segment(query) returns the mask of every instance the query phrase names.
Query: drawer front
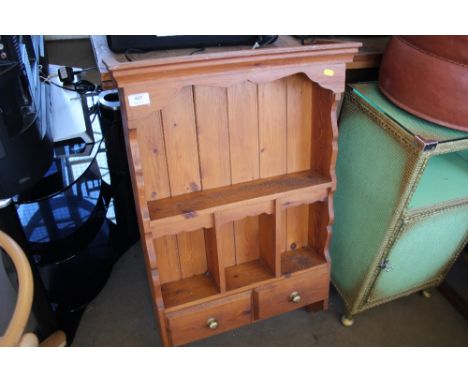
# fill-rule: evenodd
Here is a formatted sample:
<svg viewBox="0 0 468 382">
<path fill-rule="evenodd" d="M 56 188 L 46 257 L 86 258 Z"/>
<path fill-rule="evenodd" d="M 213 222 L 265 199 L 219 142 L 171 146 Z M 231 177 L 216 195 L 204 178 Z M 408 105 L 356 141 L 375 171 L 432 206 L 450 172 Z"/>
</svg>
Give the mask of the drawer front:
<svg viewBox="0 0 468 382">
<path fill-rule="evenodd" d="M 166 314 L 169 332 L 173 345 L 179 345 L 227 331 L 240 326 L 248 324 L 252 322 L 252 306 L 251 291 L 227 297 L 218 300 L 209 302 Z"/>
<path fill-rule="evenodd" d="M 329 288 L 329 266 L 324 266 L 312 271 L 297 275 L 254 290 L 254 310 L 256 319 L 263 319 L 285 312 L 297 309 L 297 308 L 317 302 L 328 298 Z"/>
</svg>

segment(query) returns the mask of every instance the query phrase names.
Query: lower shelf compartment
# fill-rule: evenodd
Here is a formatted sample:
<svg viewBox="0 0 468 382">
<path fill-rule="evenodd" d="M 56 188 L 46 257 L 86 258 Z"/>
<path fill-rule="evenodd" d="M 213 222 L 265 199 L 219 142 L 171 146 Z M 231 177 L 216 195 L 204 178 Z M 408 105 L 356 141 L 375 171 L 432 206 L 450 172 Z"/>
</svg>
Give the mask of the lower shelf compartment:
<svg viewBox="0 0 468 382">
<path fill-rule="evenodd" d="M 273 273 L 262 259 L 258 259 L 256 260 L 237 265 L 226 268 L 225 272 L 226 276 L 226 286 L 228 291 L 243 287 L 252 284 L 272 278 L 275 278 Z"/>
<path fill-rule="evenodd" d="M 307 247 L 303 247 L 295 250 L 284 252 L 281 256 L 281 270 L 283 275 L 288 274 L 307 269 L 323 264 L 326 264 L 326 261 L 323 257 L 319 256 L 317 252 L 311 248 Z"/>
<path fill-rule="evenodd" d="M 161 289 L 165 306 L 169 308 L 187 303 L 218 294 L 219 290 L 213 278 L 209 273 L 205 273 L 180 280 L 167 283 L 162 285 Z"/>
</svg>

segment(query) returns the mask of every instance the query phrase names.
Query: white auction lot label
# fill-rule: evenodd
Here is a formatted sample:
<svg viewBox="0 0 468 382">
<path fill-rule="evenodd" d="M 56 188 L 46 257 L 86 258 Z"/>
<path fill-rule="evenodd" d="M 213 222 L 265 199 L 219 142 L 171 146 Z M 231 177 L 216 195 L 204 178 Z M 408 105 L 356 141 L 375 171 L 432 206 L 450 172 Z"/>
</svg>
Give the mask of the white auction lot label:
<svg viewBox="0 0 468 382">
<path fill-rule="evenodd" d="M 150 103 L 150 98 L 149 93 L 139 93 L 137 94 L 132 94 L 128 96 L 128 101 L 130 106 L 132 107 L 145 105 L 149 105 Z"/>
</svg>

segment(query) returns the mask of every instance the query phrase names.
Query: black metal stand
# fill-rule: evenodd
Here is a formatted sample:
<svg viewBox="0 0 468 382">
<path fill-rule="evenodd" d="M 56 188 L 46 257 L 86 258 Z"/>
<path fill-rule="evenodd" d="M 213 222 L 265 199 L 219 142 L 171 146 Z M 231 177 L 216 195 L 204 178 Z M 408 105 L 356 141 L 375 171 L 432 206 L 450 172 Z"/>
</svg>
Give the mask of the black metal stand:
<svg viewBox="0 0 468 382">
<path fill-rule="evenodd" d="M 14 239 L 22 248 L 28 258 L 32 271 L 34 283 L 34 295 L 33 300 L 32 313 L 38 326 L 34 330 L 40 342 L 57 330 L 57 322 L 56 317 L 49 303 L 42 280 L 37 269 L 34 259 L 32 259 L 30 250 L 14 204 L 10 198 L 5 200 L 0 200 L 0 230 L 6 233 Z"/>
</svg>

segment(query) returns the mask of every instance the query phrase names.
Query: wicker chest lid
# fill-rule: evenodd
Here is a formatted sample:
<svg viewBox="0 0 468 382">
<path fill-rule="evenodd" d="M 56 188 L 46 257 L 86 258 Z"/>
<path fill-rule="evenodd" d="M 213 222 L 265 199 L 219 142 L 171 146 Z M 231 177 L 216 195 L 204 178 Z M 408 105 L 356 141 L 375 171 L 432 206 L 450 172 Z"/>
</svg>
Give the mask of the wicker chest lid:
<svg viewBox="0 0 468 382">
<path fill-rule="evenodd" d="M 379 89 L 377 82 L 366 82 L 350 85 L 350 87 L 355 95 L 362 99 L 372 107 L 394 121 L 410 134 L 415 136 L 419 136 L 426 141 L 448 142 L 463 139 L 468 139 L 468 132 L 453 130 L 437 124 L 427 121 L 405 111 L 390 101 Z"/>
</svg>

